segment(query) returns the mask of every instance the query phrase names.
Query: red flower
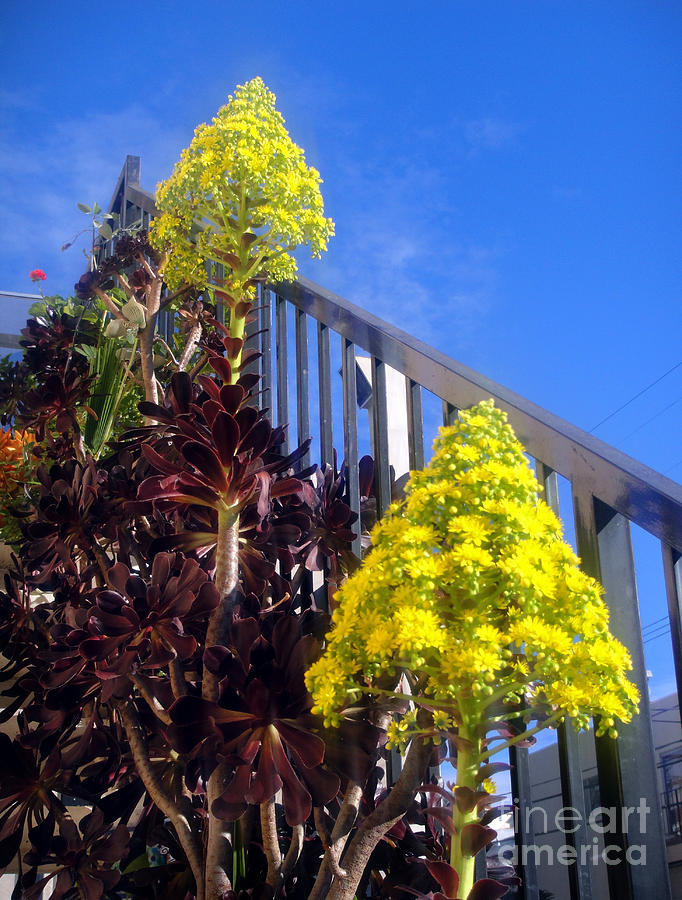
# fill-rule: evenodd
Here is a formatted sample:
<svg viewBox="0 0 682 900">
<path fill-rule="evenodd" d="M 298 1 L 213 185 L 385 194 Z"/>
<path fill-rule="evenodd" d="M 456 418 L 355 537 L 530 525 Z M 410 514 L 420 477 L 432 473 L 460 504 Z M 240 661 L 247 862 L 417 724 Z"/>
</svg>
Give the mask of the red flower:
<svg viewBox="0 0 682 900">
<path fill-rule="evenodd" d="M 30 280 L 34 282 L 42 281 L 46 280 L 46 274 L 40 269 L 35 269 L 30 272 L 29 275 Z"/>
</svg>

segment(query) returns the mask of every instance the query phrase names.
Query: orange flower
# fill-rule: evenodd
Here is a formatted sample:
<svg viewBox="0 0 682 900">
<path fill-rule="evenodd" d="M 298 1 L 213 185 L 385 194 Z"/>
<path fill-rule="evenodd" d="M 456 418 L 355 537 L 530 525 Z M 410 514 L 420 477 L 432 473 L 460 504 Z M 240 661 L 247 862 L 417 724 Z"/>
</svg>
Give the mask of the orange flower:
<svg viewBox="0 0 682 900">
<path fill-rule="evenodd" d="M 24 457 L 23 448 L 25 444 L 31 443 L 35 443 L 35 437 L 31 432 L 25 431 L 16 431 L 13 436 L 9 430 L 2 430 L 0 433 L 0 462 L 16 460 L 17 462 L 22 461 Z"/>
</svg>

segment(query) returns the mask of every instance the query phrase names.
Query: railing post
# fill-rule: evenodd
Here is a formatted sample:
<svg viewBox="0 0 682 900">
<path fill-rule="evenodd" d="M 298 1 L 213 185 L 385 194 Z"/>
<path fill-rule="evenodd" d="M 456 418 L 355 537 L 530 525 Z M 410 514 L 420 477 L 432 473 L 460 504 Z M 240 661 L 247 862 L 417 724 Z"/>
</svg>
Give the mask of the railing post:
<svg viewBox="0 0 682 900">
<path fill-rule="evenodd" d="M 442 405 L 443 411 L 443 426 L 450 426 L 454 424 L 458 417 L 458 408 L 451 403 L 443 399 Z"/>
<path fill-rule="evenodd" d="M 406 393 L 408 428 L 409 467 L 411 471 L 424 469 L 425 461 L 422 404 L 421 385 L 406 377 Z"/>
<path fill-rule="evenodd" d="M 578 736 L 568 718 L 557 730 L 557 743 L 563 808 L 576 812 L 573 825 L 577 825 L 576 830 L 565 834 L 568 844 L 576 851 L 576 863 L 568 867 L 569 886 L 572 900 L 592 900 L 592 887 L 589 867 L 580 865 L 580 847 L 591 844 L 587 823 L 588 817 L 585 804 L 582 769 Z M 541 462 L 536 460 L 536 470 L 537 478 L 544 490 L 544 500 L 556 515 L 560 517 L 560 510 L 557 473 Z M 518 796 L 523 796 L 521 787 Z"/>
<path fill-rule="evenodd" d="M 276 324 L 276 360 L 277 382 L 277 424 L 285 427 L 285 438 L 279 450 L 285 457 L 289 451 L 288 428 L 289 423 L 288 402 L 288 358 L 286 300 L 275 294 Z"/>
<path fill-rule="evenodd" d="M 272 348 L 272 294 L 269 288 L 261 285 L 260 294 L 259 323 L 260 327 L 260 344 L 262 356 L 261 361 L 261 405 L 271 409 L 274 402 L 273 391 Z"/>
<path fill-rule="evenodd" d="M 308 365 L 308 347 L 307 314 L 296 308 L 295 312 L 296 358 L 296 386 L 297 408 L 297 436 L 299 445 L 310 437 L 309 388 Z M 298 464 L 298 470 L 307 468 L 310 464 L 310 451 L 308 451 Z"/>
<path fill-rule="evenodd" d="M 618 862 L 607 866 L 611 900 L 651 900 L 653 886 L 659 900 L 671 900 L 671 890 L 659 796 L 637 593 L 630 526 L 627 519 L 586 491 L 574 488 L 574 504 L 578 550 L 584 571 L 602 581 L 610 614 L 610 632 L 629 649 L 633 664 L 633 678 L 640 692 L 640 711 L 629 724 L 619 724 L 619 737 L 615 741 L 608 737 L 595 738 L 600 801 L 609 819 L 605 840 L 612 848 L 610 859 L 618 858 Z"/>
<path fill-rule="evenodd" d="M 662 550 L 664 574 L 668 607 L 670 627 L 677 686 L 678 708 L 682 694 L 682 556 L 677 550 L 666 543 L 662 541 Z"/>
<path fill-rule="evenodd" d="M 357 420 L 357 397 L 355 344 L 342 337 L 342 370 L 343 392 L 344 440 L 344 448 L 350 508 L 358 515 L 356 531 L 357 535 L 352 544 L 352 551 L 359 559 L 361 555 L 360 518 L 360 501 L 359 486 Z"/>
<path fill-rule="evenodd" d="M 386 379 L 386 371 L 384 363 L 376 357 L 372 357 L 371 369 L 373 402 L 372 407 L 373 417 L 374 451 L 374 482 L 377 500 L 377 516 L 381 518 L 390 504 L 391 500 L 391 480 L 388 437 L 388 421 Z"/>
<path fill-rule="evenodd" d="M 333 465 L 332 399 L 331 384 L 331 369 L 329 327 L 318 321 L 317 335 L 318 357 L 318 391 L 321 465 Z"/>
</svg>

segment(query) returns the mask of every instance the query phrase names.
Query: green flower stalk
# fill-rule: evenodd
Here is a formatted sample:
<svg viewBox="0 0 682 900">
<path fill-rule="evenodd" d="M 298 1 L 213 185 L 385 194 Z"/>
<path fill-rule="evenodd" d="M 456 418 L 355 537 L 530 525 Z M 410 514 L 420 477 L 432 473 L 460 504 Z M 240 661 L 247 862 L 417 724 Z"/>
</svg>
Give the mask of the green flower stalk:
<svg viewBox="0 0 682 900">
<path fill-rule="evenodd" d="M 151 241 L 165 255 L 164 279 L 171 288 L 187 285 L 211 292 L 227 307 L 225 348 L 230 369 L 224 378 L 234 385 L 241 373 L 246 321 L 259 281 L 293 279 L 297 269 L 292 252 L 300 245 L 308 245 L 313 256 L 320 256 L 334 230 L 333 221 L 324 217 L 319 172 L 306 165 L 303 151 L 289 138 L 282 115 L 275 109 L 275 97 L 258 77 L 237 89 L 210 124 L 199 126 L 170 178 L 158 187 L 156 202 L 161 213 L 151 225 Z M 220 513 L 216 549 L 216 585 L 222 602 L 212 615 L 207 634 L 207 646 L 224 644 L 230 604 L 238 582 L 239 515 L 235 506 Z M 227 825 L 211 818 L 206 855 L 206 892 L 209 900 L 215 900 L 230 889 L 226 853 Z M 210 776 L 207 790 L 209 807 L 224 789 L 222 765 Z M 204 699 L 217 702 L 217 678 L 207 677 L 202 688 Z M 279 853 L 276 836 L 266 830 L 263 835 L 269 860 Z M 218 279 L 217 266 L 222 265 L 223 275 Z"/>
<path fill-rule="evenodd" d="M 156 203 L 162 214 L 152 224 L 152 239 L 158 248 L 170 251 L 164 277 L 171 288 L 187 282 L 203 290 L 211 285 L 211 275 L 218 263 L 224 266 L 224 279 L 215 287 L 216 295 L 230 307 L 228 328 L 235 341 L 230 361 L 233 367 L 233 381 L 238 377 L 245 320 L 259 279 L 292 280 L 298 270 L 292 252 L 297 246 L 308 245 L 314 257 L 320 257 L 335 229 L 332 220 L 324 217 L 319 172 L 306 164 L 303 151 L 290 139 L 282 116 L 275 108 L 275 97 L 258 77 L 236 90 L 209 125 L 200 125 L 190 146 L 185 149 L 171 177 L 157 188 Z"/>
<path fill-rule="evenodd" d="M 476 792 L 485 776 L 482 766 L 493 754 L 570 715 L 576 729 L 586 728 L 594 716 L 598 734 L 616 735 L 615 720 L 628 721 L 637 709 L 638 691 L 625 674 L 632 668 L 628 651 L 609 633 L 608 614 L 599 584 L 578 569 L 578 558 L 563 538 L 558 518 L 538 496 L 540 488 L 504 414 L 490 400 L 462 413 L 457 424 L 440 430 L 432 459 L 424 471 L 411 473 L 405 500 L 392 506 L 372 532 L 372 551 L 339 592 L 326 652 L 309 670 L 306 681 L 315 699 L 315 709 L 330 726 L 339 722 L 345 707 L 367 700 L 402 699 L 411 709 L 389 727 L 389 744 L 403 748 L 410 740 L 456 738 L 458 787 Z M 461 802 L 452 806 L 457 832 L 452 841 L 451 863 L 460 876 L 459 896 L 466 897 L 473 882 L 473 855 L 467 841 L 479 813 Z M 500 746 L 491 745 L 485 736 L 509 719 L 538 724 Z M 423 725 L 424 710 L 431 716 L 430 728 Z"/>
</svg>

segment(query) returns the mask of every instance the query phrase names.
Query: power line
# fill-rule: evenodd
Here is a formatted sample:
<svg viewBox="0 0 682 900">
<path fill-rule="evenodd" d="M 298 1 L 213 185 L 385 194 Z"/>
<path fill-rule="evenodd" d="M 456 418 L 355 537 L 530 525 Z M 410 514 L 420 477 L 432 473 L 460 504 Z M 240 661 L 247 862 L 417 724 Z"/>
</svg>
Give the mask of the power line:
<svg viewBox="0 0 682 900">
<path fill-rule="evenodd" d="M 593 433 L 598 428 L 628 406 L 645 393 L 682 365 L 682 361 L 681 361 L 666 372 L 636 394 L 590 429 L 589 433 Z"/>
<path fill-rule="evenodd" d="M 668 628 L 657 634 L 652 634 L 648 636 L 643 640 L 643 644 L 645 644 L 665 636 L 669 636 L 669 628 Z"/>
<path fill-rule="evenodd" d="M 668 620 L 668 616 L 665 615 L 660 618 L 642 627 L 642 632 L 649 630 L 655 626 L 659 625 L 662 622 Z"/>
<path fill-rule="evenodd" d="M 682 397 L 678 397 L 677 399 L 639 425 L 632 431 L 620 440 L 624 441 L 628 439 L 658 417 L 678 403 L 682 401 Z"/>
</svg>

